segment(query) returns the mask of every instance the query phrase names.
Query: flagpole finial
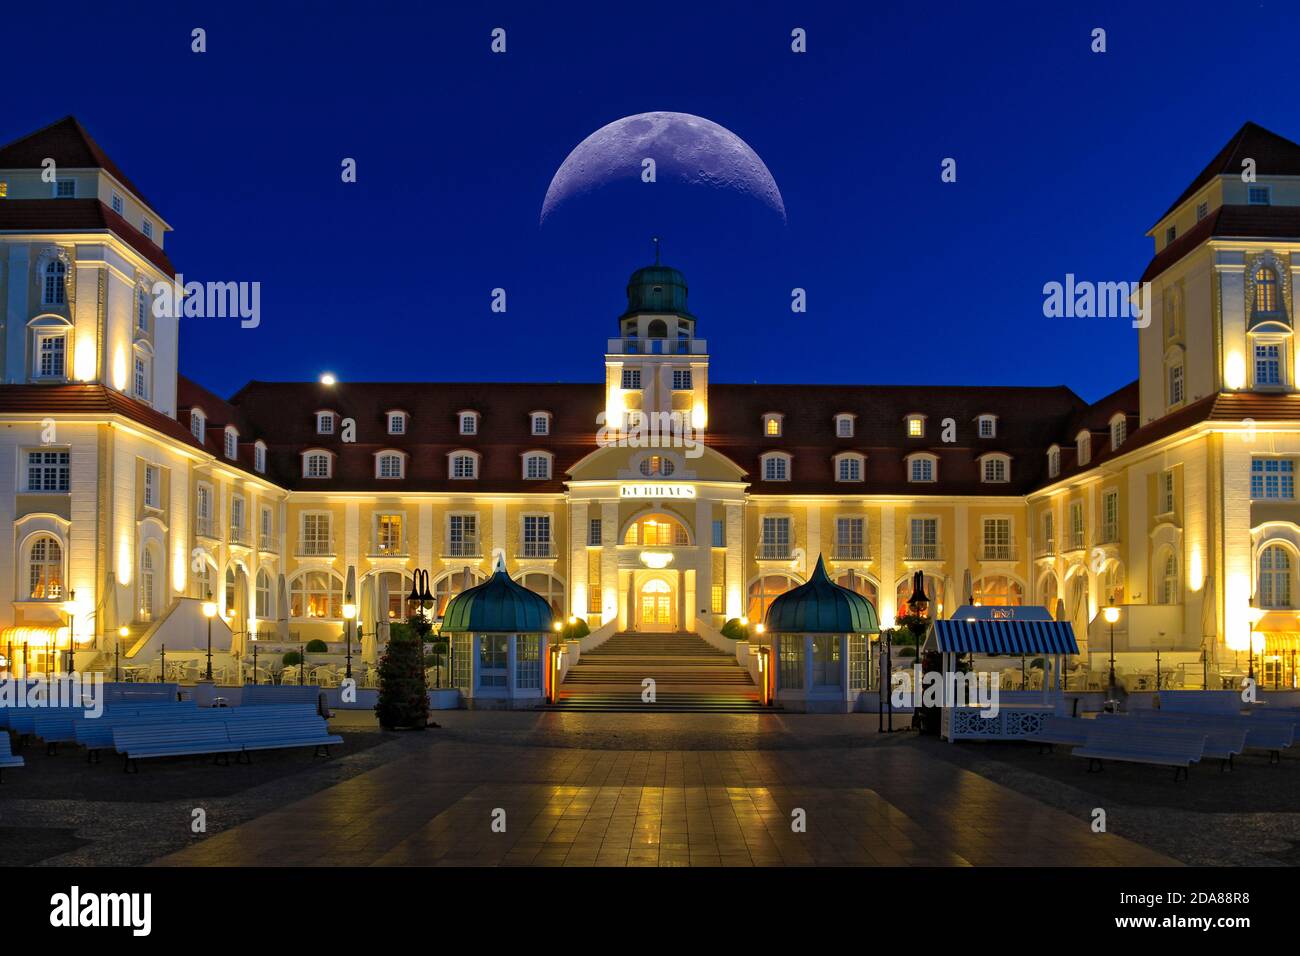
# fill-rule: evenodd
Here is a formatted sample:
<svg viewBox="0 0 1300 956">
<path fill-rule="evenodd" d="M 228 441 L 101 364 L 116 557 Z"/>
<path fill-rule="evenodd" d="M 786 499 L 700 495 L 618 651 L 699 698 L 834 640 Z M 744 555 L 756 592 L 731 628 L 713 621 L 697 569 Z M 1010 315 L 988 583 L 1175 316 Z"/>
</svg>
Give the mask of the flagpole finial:
<svg viewBox="0 0 1300 956">
<path fill-rule="evenodd" d="M 655 265 L 660 265 L 660 238 L 656 236 L 651 238 L 654 246 L 655 254 Z"/>
</svg>

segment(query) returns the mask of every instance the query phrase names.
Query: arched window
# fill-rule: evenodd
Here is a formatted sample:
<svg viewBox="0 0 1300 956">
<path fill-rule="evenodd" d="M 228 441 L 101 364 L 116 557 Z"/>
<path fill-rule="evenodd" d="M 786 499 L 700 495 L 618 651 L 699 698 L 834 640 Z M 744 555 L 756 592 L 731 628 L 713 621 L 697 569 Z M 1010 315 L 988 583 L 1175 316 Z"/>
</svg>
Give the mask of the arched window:
<svg viewBox="0 0 1300 956">
<path fill-rule="evenodd" d="M 469 576 L 469 582 L 468 587 L 473 587 L 485 579 L 483 574 L 476 569 L 467 568 L 447 573 L 435 583 L 433 590 L 435 597 L 435 611 L 438 618 L 442 617 L 451 598 L 465 590 L 467 586 L 465 581 L 467 571 Z"/>
<path fill-rule="evenodd" d="M 667 515 L 661 514 L 643 516 L 629 526 L 625 534 L 624 543 L 630 545 L 640 545 L 654 547 L 689 545 L 689 536 L 687 530 L 679 521 Z"/>
<path fill-rule="evenodd" d="M 543 452 L 534 452 L 525 455 L 523 464 L 524 480 L 548 480 L 551 476 L 551 454 Z"/>
<path fill-rule="evenodd" d="M 668 333 L 667 325 L 663 320 L 655 319 L 650 322 L 647 326 L 647 338 L 666 338 Z"/>
<path fill-rule="evenodd" d="M 861 595 L 869 600 L 873 606 L 878 608 L 878 590 L 875 584 L 859 572 L 850 569 L 839 575 L 834 581 L 838 585 Z"/>
<path fill-rule="evenodd" d="M 403 457 L 400 453 L 389 452 L 377 455 L 376 477 L 383 479 L 399 479 L 403 477 Z"/>
<path fill-rule="evenodd" d="M 60 541 L 51 535 L 41 535 L 33 540 L 29 548 L 28 598 L 35 600 L 54 600 L 61 599 L 63 595 L 63 549 Z"/>
<path fill-rule="evenodd" d="M 1262 266 L 1255 272 L 1255 312 L 1277 312 L 1277 291 L 1278 281 L 1277 274 L 1270 267 Z"/>
<path fill-rule="evenodd" d="M 1171 551 L 1166 551 L 1162 558 L 1157 564 L 1157 571 L 1159 575 L 1157 583 L 1157 603 L 1164 605 L 1176 604 L 1178 600 L 1178 569 L 1176 555 Z"/>
<path fill-rule="evenodd" d="M 527 573 L 518 579 L 519 584 L 543 597 L 551 607 L 553 614 L 559 617 L 564 616 L 564 587 L 560 580 L 552 575 L 541 573 Z"/>
<path fill-rule="evenodd" d="M 797 586 L 798 582 L 790 576 L 781 574 L 771 574 L 760 577 L 749 586 L 747 618 L 752 622 L 757 623 L 763 620 L 772 602 L 779 596 Z"/>
<path fill-rule="evenodd" d="M 272 589 L 270 576 L 265 569 L 259 569 L 256 579 L 255 598 L 255 617 L 266 619 L 274 617 Z"/>
<path fill-rule="evenodd" d="M 374 584 L 374 594 L 376 603 L 380 600 L 381 582 L 387 584 L 387 606 L 377 606 L 376 611 L 379 623 L 404 620 L 408 616 L 407 598 L 412 589 L 413 577 L 407 572 L 387 571 L 376 574 Z"/>
<path fill-rule="evenodd" d="M 1265 608 L 1293 608 L 1291 584 L 1292 563 L 1290 553 L 1281 545 L 1271 545 L 1261 551 L 1259 565 L 1259 597 L 1261 606 Z"/>
<path fill-rule="evenodd" d="M 1024 602 L 1023 588 L 1017 581 L 1003 575 L 981 577 L 972 584 L 973 596 L 977 604 L 984 606 L 1021 606 Z"/>
<path fill-rule="evenodd" d="M 313 618 L 336 620 L 342 620 L 342 578 L 330 571 L 308 571 L 296 577 L 291 587 L 290 600 L 290 616 L 294 618 Z"/>
<path fill-rule="evenodd" d="M 1124 603 L 1125 591 L 1123 566 L 1117 561 L 1113 561 L 1107 566 L 1103 579 L 1103 598 L 1105 602 L 1120 605 Z"/>
<path fill-rule="evenodd" d="M 1057 610 L 1056 606 L 1059 596 L 1056 576 L 1049 572 L 1043 576 L 1039 583 L 1038 592 L 1038 603 L 1043 607 L 1054 617 Z"/>
<path fill-rule="evenodd" d="M 65 294 L 66 266 L 62 260 L 54 259 L 45 267 L 42 299 L 43 305 L 62 305 L 66 303 Z"/>
</svg>

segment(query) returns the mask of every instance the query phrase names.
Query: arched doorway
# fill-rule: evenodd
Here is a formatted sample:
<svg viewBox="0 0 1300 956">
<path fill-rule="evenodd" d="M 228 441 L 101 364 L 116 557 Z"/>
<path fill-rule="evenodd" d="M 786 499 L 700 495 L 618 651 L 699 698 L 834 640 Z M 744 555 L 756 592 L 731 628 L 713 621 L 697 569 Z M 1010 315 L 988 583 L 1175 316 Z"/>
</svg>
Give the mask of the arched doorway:
<svg viewBox="0 0 1300 956">
<path fill-rule="evenodd" d="M 638 594 L 637 609 L 637 630 L 648 631 L 672 631 L 676 625 L 676 602 L 671 584 L 662 578 L 654 577 L 643 582 Z"/>
</svg>

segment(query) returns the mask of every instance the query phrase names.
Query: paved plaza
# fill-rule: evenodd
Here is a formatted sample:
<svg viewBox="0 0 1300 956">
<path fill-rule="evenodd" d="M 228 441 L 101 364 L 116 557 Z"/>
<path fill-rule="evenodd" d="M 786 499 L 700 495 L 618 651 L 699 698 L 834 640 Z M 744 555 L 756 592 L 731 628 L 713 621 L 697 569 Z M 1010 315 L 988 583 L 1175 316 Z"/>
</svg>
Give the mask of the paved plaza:
<svg viewBox="0 0 1300 956">
<path fill-rule="evenodd" d="M 444 728 L 394 740 L 394 759 L 161 858 L 161 865 L 472 865 L 667 866 L 834 865 L 1051 866 L 1172 865 L 1177 861 L 1112 833 L 1093 833 L 1086 819 L 1001 785 L 932 752 L 941 744 L 906 734 L 876 735 L 874 717 L 565 714 L 451 712 L 437 716 Z M 799 810 L 806 825 L 797 833 Z"/>
</svg>

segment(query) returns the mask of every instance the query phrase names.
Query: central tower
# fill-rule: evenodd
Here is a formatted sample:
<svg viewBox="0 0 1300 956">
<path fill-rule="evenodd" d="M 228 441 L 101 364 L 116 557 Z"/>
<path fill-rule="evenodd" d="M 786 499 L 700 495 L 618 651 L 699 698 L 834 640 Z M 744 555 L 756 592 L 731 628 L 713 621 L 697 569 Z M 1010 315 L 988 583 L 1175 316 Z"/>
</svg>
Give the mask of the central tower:
<svg viewBox="0 0 1300 956">
<path fill-rule="evenodd" d="M 678 419 L 692 427 L 698 440 L 707 426 L 708 342 L 696 337 L 696 318 L 688 311 L 686 280 L 680 271 L 660 263 L 656 239 L 656 262 L 635 271 L 627 281 L 627 308 L 619 318 L 620 337 L 608 340 L 606 356 L 606 426 L 622 431 L 635 424 L 638 412 L 661 423 Z"/>
</svg>

